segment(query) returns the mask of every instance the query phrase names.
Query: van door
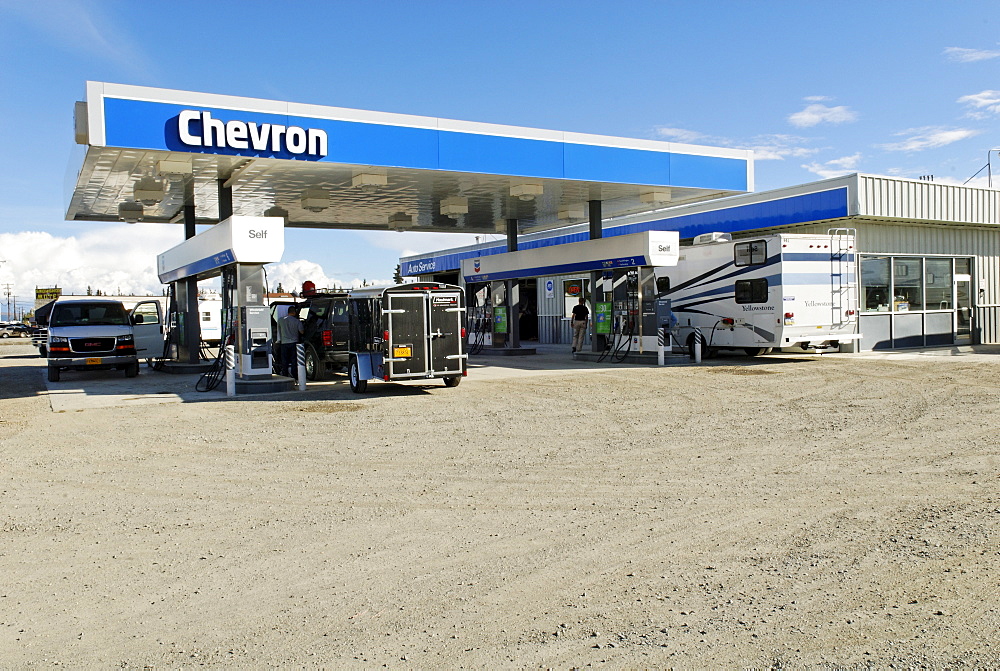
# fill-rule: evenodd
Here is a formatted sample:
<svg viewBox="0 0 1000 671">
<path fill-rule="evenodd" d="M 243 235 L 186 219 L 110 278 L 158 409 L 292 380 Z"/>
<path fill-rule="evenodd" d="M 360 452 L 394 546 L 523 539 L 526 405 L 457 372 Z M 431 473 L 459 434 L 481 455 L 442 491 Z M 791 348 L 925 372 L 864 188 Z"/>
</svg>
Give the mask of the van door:
<svg viewBox="0 0 1000 671">
<path fill-rule="evenodd" d="M 458 291 L 430 293 L 427 297 L 430 302 L 429 313 L 429 332 L 428 332 L 431 367 L 434 373 L 453 372 L 461 372 L 463 340 L 461 336 L 462 326 L 464 322 L 464 311 L 461 307 L 461 295 Z"/>
<path fill-rule="evenodd" d="M 387 344 L 387 354 L 388 372 L 390 379 L 426 377 L 429 370 L 429 357 L 426 308 L 427 302 L 427 294 L 416 291 L 404 293 L 387 293 L 385 299 L 385 314 L 389 340 Z"/>
<path fill-rule="evenodd" d="M 159 301 L 145 301 L 137 304 L 130 313 L 130 320 L 133 325 L 133 333 L 137 354 L 140 359 L 150 359 L 162 356 L 163 352 L 163 336 L 161 307 Z"/>
</svg>

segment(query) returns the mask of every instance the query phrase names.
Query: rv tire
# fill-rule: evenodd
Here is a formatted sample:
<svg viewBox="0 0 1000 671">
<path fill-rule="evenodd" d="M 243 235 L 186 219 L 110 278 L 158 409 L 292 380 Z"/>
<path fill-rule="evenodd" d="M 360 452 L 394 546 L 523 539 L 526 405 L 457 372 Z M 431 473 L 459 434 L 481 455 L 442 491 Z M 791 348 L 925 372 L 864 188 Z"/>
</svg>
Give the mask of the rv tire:
<svg viewBox="0 0 1000 671">
<path fill-rule="evenodd" d="M 357 358 L 352 358 L 350 363 L 349 374 L 350 385 L 353 392 L 359 394 L 365 392 L 367 387 L 367 380 L 362 380 L 360 377 L 358 362 Z"/>
<path fill-rule="evenodd" d="M 709 347 L 704 334 L 701 334 L 701 342 L 702 358 L 704 359 L 713 358 L 718 357 L 719 349 L 714 347 Z M 688 335 L 686 342 L 690 358 L 694 360 L 694 348 L 696 333 L 692 333 Z"/>
<path fill-rule="evenodd" d="M 750 357 L 754 357 L 762 355 L 767 353 L 766 348 L 743 348 L 746 355 Z"/>
<path fill-rule="evenodd" d="M 445 387 L 457 387 L 460 383 L 463 377 L 459 375 L 444 377 L 443 380 Z"/>
</svg>

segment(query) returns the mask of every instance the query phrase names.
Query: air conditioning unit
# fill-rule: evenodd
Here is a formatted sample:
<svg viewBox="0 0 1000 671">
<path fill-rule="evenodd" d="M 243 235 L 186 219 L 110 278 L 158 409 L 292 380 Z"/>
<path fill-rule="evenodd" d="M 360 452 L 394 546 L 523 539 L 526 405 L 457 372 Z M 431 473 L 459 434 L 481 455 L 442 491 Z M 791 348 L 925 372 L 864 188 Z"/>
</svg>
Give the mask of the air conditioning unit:
<svg viewBox="0 0 1000 671">
<path fill-rule="evenodd" d="M 694 245 L 708 244 L 726 242 L 732 241 L 732 237 L 730 233 L 716 232 L 710 232 L 712 233 L 707 233 L 696 236 L 693 240 Z"/>
</svg>

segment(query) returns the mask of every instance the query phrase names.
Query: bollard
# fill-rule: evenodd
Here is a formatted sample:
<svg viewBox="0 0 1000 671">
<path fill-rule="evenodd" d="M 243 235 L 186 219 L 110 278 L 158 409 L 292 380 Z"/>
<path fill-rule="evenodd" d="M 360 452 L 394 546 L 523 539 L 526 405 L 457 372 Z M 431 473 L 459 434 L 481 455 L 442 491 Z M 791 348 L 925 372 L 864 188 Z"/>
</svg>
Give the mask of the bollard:
<svg viewBox="0 0 1000 671">
<path fill-rule="evenodd" d="M 659 366 L 665 366 L 665 340 L 667 336 L 667 326 L 665 323 L 658 331 L 658 341 L 657 358 Z"/>
<path fill-rule="evenodd" d="M 700 364 L 702 360 L 702 345 L 703 337 L 699 328 L 694 328 L 694 343 L 693 347 L 694 351 L 694 360 L 696 364 Z"/>
<path fill-rule="evenodd" d="M 306 388 L 305 350 L 303 343 L 298 343 L 296 346 L 297 370 L 298 390 L 303 392 Z"/>
<path fill-rule="evenodd" d="M 226 392 L 228 397 L 234 397 L 236 394 L 235 356 L 235 350 L 233 345 L 225 345 L 225 352 L 226 384 Z"/>
</svg>

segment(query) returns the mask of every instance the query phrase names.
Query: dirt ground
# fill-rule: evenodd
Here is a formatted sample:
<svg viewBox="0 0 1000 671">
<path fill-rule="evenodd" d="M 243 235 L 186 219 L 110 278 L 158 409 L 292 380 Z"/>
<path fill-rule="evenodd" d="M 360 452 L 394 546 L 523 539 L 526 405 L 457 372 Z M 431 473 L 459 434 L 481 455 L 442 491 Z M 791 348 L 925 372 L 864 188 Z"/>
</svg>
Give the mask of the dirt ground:
<svg viewBox="0 0 1000 671">
<path fill-rule="evenodd" d="M 0 667 L 146 667 L 505 668 L 606 666 L 610 668 L 1000 668 L 1000 350 L 957 356 L 873 356 L 721 358 L 700 367 L 596 367 L 558 352 L 559 370 L 543 371 L 524 361 L 497 360 L 475 368 L 460 387 L 372 385 L 365 396 L 353 395 L 343 378 L 296 393 L 229 400 L 218 395 L 178 402 L 53 412 L 41 363 L 26 343 L 2 343 L 0 358 Z"/>
</svg>

